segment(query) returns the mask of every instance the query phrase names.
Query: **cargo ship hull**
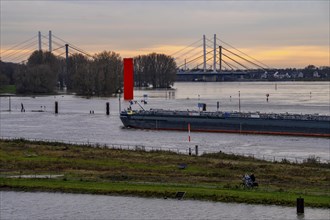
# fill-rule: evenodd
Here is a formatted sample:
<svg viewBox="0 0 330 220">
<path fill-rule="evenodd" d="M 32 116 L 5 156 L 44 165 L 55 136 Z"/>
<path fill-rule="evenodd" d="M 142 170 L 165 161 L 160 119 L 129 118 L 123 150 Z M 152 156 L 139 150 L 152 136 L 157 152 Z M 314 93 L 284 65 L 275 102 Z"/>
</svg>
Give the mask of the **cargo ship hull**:
<svg viewBox="0 0 330 220">
<path fill-rule="evenodd" d="M 120 117 L 125 127 L 128 127 L 142 129 L 167 130 L 175 130 L 188 131 L 188 124 L 190 128 L 190 131 L 209 132 L 220 132 L 253 134 L 289 135 L 302 136 L 307 136 L 330 137 L 330 121 L 314 120 L 286 119 L 242 117 L 232 117 L 212 116 L 205 114 L 204 115 L 164 114 L 136 113 L 122 112 Z"/>
</svg>

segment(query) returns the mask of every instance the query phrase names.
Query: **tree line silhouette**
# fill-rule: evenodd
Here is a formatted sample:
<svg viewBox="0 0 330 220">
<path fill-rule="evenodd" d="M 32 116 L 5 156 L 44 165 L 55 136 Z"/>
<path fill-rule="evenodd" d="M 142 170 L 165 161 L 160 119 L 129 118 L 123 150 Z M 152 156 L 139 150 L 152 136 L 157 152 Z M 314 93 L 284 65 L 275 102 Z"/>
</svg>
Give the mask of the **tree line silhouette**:
<svg viewBox="0 0 330 220">
<path fill-rule="evenodd" d="M 21 94 L 48 93 L 53 93 L 59 88 L 64 88 L 79 95 L 94 96 L 110 96 L 122 90 L 123 82 L 123 61 L 121 57 L 118 53 L 110 51 L 105 51 L 96 54 L 91 58 L 79 53 L 70 55 L 67 60 L 61 57 L 57 57 L 50 52 L 37 50 L 31 54 L 26 63 L 22 64 L 17 64 L 0 62 L 0 86 L 12 84 L 16 85 L 16 92 Z M 166 88 L 172 86 L 175 80 L 177 67 L 173 57 L 163 54 L 152 53 L 147 55 L 140 55 L 133 58 L 134 62 L 134 80 L 135 86 L 140 87 Z"/>
</svg>

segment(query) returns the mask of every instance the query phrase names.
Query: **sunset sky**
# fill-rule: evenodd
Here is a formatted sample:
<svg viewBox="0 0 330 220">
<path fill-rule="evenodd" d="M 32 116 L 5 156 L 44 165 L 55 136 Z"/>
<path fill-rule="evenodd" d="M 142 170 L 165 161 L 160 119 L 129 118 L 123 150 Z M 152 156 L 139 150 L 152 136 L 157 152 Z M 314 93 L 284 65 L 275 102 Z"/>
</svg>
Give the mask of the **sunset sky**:
<svg viewBox="0 0 330 220">
<path fill-rule="evenodd" d="M 53 34 L 67 41 L 76 45 L 92 54 L 106 50 L 116 51 L 123 57 L 128 57 L 153 52 L 171 54 L 202 38 L 204 33 L 208 39 L 213 39 L 213 34 L 217 34 L 218 38 L 234 46 L 251 56 L 272 67 L 304 67 L 310 64 L 318 66 L 329 66 L 329 37 L 329 18 L 330 4 L 328 0 L 322 1 L 195 1 L 87 1 L 17 1 L 1 0 L 1 52 L 6 51 L 11 47 L 36 35 L 39 30 L 46 36 L 51 29 Z M 1 56 L 5 61 L 5 52 Z M 47 44 L 47 40 L 43 39 Z"/>
</svg>

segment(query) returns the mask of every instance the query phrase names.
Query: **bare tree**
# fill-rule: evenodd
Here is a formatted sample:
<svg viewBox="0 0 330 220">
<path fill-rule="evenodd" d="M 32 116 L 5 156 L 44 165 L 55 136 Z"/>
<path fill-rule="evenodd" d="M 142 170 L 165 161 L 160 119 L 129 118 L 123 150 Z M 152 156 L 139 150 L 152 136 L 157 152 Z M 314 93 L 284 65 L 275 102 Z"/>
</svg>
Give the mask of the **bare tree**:
<svg viewBox="0 0 330 220">
<path fill-rule="evenodd" d="M 85 56 L 81 54 L 73 54 L 73 55 L 69 57 L 70 68 L 68 70 L 68 74 L 66 83 L 68 90 L 71 90 L 76 92 L 79 94 L 83 95 L 87 95 L 89 96 L 94 94 L 95 81 L 93 73 L 91 71 L 91 61 Z"/>
<path fill-rule="evenodd" d="M 17 92 L 20 93 L 48 93 L 53 92 L 56 87 L 57 80 L 58 76 L 58 71 L 59 67 L 58 60 L 54 55 L 49 52 L 38 51 L 34 51 L 28 59 L 27 65 L 22 65 L 17 69 L 15 73 Z"/>
<path fill-rule="evenodd" d="M 95 73 L 95 91 L 97 95 L 110 95 L 114 94 L 121 85 L 122 77 L 122 69 L 123 67 L 122 60 L 119 54 L 109 51 L 105 51 L 95 55 L 94 58 L 92 71 Z"/>
<path fill-rule="evenodd" d="M 176 64 L 173 58 L 164 54 L 160 54 L 152 53 L 147 55 L 138 56 L 134 58 L 134 64 L 135 72 L 134 70 L 135 80 L 135 84 L 139 86 L 146 86 L 147 84 L 151 85 L 155 88 L 166 88 L 170 87 L 174 83 L 176 75 Z"/>
</svg>

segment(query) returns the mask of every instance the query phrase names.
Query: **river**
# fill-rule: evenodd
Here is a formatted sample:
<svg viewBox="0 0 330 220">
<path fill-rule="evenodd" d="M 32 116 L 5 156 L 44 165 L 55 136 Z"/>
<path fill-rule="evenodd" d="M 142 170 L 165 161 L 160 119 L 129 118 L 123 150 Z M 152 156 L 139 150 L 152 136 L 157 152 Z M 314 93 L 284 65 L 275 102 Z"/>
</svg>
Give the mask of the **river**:
<svg viewBox="0 0 330 220">
<path fill-rule="evenodd" d="M 305 207 L 305 213 L 297 216 L 295 207 L 290 207 L 240 204 L 234 203 L 210 202 L 205 201 L 183 200 L 128 197 L 120 196 L 109 196 L 95 195 L 73 194 L 34 192 L 33 193 L 23 192 L 0 191 L 1 204 L 0 208 L 1 220 L 18 219 L 53 219 L 121 219 L 231 219 L 282 219 L 280 220 L 293 219 L 329 219 L 330 214 L 328 209 L 321 209 Z"/>
<path fill-rule="evenodd" d="M 71 141 L 110 144 L 142 145 L 148 147 L 175 148 L 185 151 L 190 147 L 199 146 L 199 152 L 209 152 L 220 151 L 241 154 L 252 154 L 256 157 L 268 159 L 279 158 L 286 158 L 292 160 L 301 160 L 314 156 L 324 161 L 329 161 L 329 139 L 325 138 L 292 137 L 288 136 L 251 135 L 195 132 L 191 133 L 191 142 L 189 142 L 187 132 L 138 130 L 132 129 L 124 129 L 119 118 L 119 99 L 115 97 L 108 98 L 104 97 L 87 98 L 66 94 L 53 96 L 19 96 L 11 97 L 11 110 L 9 113 L 9 97 L 0 97 L 0 137 L 17 137 L 37 139 L 49 139 L 63 141 Z M 222 82 L 188 83 L 175 83 L 173 90 L 135 90 L 135 99 L 141 101 L 147 94 L 147 104 L 141 106 L 147 109 L 154 108 L 185 110 L 198 110 L 197 103 L 207 103 L 207 111 L 216 111 L 218 100 L 220 104 L 220 111 L 238 111 L 238 92 L 240 95 L 241 111 L 252 111 L 284 113 L 320 114 L 329 115 L 329 82 L 236 82 Z M 59 104 L 59 114 L 54 115 L 54 104 L 56 100 Z M 106 102 L 110 103 L 110 116 L 106 116 L 105 111 Z M 120 105 L 122 109 L 128 107 L 128 102 L 121 100 Z M 26 111 L 21 113 L 21 104 L 23 104 Z M 269 102 L 266 101 L 266 94 L 269 94 Z M 140 108 L 137 104 L 132 108 Z M 41 109 L 45 112 L 35 112 Z M 90 114 L 91 110 L 95 114 Z"/>
<path fill-rule="evenodd" d="M 9 107 L 9 97 L 0 97 L 0 137 L 48 139 L 63 141 L 93 142 L 97 143 L 142 145 L 152 147 L 187 149 L 199 145 L 200 152 L 206 151 L 219 151 L 243 154 L 253 154 L 258 157 L 280 157 L 304 159 L 314 155 L 324 161 L 329 161 L 329 139 L 323 138 L 290 137 L 286 136 L 251 135 L 211 133 L 192 133 L 190 143 L 186 132 L 137 130 L 131 129 L 124 129 L 119 118 L 119 101 L 117 97 L 107 98 L 87 98 L 64 94 L 53 96 L 15 96 L 10 98 L 12 112 L 8 111 Z M 185 200 L 181 201 L 169 199 L 153 199 L 129 197 L 70 194 L 54 193 L 0 192 L 0 219 L 329 219 L 329 210 L 305 208 L 305 214 L 297 216 L 295 207 L 290 207 L 220 203 Z M 266 112 L 316 114 L 314 113 L 329 115 L 329 82 L 259 82 L 229 83 L 220 82 L 216 83 L 175 83 L 173 90 L 135 90 L 135 100 L 142 100 L 146 94 L 148 104 L 142 105 L 145 109 L 156 108 L 186 110 L 186 109 L 197 110 L 197 102 L 207 103 L 207 110 L 215 112 L 218 100 L 220 104 L 220 110 L 227 111 L 238 111 L 238 91 L 240 94 L 241 110 Z M 110 103 L 110 116 L 106 116 L 105 111 L 106 102 Z M 59 104 L 59 114 L 54 114 L 54 104 L 56 100 Z M 128 103 L 121 100 L 121 109 L 128 107 Z M 21 113 L 21 103 L 26 111 Z M 269 102 L 266 101 L 266 94 L 269 94 Z M 94 114 L 89 113 L 94 110 Z"/>
</svg>

